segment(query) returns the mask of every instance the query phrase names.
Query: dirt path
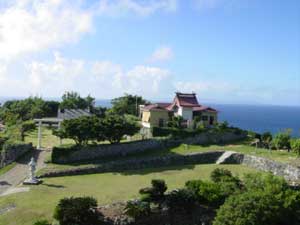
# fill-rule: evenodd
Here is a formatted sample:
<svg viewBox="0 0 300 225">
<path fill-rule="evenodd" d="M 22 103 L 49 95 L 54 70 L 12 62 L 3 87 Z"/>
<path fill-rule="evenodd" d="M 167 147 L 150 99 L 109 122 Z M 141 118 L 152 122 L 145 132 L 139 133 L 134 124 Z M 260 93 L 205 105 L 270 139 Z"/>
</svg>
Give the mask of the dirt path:
<svg viewBox="0 0 300 225">
<path fill-rule="evenodd" d="M 47 152 L 46 150 L 33 150 L 32 152 L 25 155 L 25 156 L 18 160 L 16 166 L 11 169 L 4 174 L 0 176 L 0 195 L 12 188 L 16 187 L 18 185 L 27 177 L 29 172 L 29 168 L 28 164 L 32 156 L 34 157 L 37 162 L 37 169 L 40 169 L 46 166 L 44 162 Z"/>
</svg>

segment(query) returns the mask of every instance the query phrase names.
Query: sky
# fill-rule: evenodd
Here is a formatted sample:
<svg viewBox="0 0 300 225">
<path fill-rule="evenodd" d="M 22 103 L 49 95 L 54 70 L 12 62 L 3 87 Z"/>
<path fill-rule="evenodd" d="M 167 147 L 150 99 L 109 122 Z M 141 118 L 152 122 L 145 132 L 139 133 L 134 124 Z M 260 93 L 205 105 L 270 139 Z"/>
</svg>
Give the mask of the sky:
<svg viewBox="0 0 300 225">
<path fill-rule="evenodd" d="M 45 97 L 60 97 L 66 91 L 77 91 L 83 96 L 90 94 L 98 99 L 110 99 L 127 93 L 141 95 L 150 100 L 172 100 L 175 91 L 196 93 L 200 102 L 243 104 L 300 105 L 300 0 L 141 0 L 0 0 L 0 96 L 10 97 L 40 96 Z"/>
</svg>

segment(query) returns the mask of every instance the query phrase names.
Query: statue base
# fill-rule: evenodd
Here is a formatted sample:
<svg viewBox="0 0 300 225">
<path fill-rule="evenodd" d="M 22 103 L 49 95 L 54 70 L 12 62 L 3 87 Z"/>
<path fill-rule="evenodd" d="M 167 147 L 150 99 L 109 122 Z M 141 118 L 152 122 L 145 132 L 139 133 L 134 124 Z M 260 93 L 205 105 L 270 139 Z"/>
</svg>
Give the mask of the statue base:
<svg viewBox="0 0 300 225">
<path fill-rule="evenodd" d="M 42 181 L 36 178 L 30 178 L 23 181 L 24 186 L 25 185 L 37 185 L 41 183 L 42 183 Z"/>
</svg>

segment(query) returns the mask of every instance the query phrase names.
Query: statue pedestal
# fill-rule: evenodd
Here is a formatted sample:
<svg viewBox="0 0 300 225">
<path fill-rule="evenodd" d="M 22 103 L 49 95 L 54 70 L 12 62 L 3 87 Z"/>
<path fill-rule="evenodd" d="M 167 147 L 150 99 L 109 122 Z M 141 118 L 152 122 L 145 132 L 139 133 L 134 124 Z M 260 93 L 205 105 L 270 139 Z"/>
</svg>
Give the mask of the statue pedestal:
<svg viewBox="0 0 300 225">
<path fill-rule="evenodd" d="M 36 178 L 29 178 L 23 181 L 24 186 L 25 185 L 37 185 L 41 183 L 42 181 Z"/>
</svg>

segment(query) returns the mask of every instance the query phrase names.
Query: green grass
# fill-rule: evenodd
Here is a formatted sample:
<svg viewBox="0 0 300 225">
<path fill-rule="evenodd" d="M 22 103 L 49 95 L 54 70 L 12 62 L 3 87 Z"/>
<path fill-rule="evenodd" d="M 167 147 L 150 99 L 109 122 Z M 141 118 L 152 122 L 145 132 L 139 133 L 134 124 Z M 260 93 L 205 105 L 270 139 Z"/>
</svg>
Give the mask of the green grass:
<svg viewBox="0 0 300 225">
<path fill-rule="evenodd" d="M 4 174 L 13 168 L 16 164 L 16 162 L 12 162 L 14 163 L 11 163 L 0 169 L 0 175 L 3 175 Z"/>
<path fill-rule="evenodd" d="M 261 149 L 250 146 L 243 142 L 236 142 L 238 143 L 223 145 L 210 145 L 206 146 L 200 145 L 188 145 L 182 144 L 177 147 L 161 149 L 151 150 L 145 152 L 132 155 L 128 156 L 116 157 L 107 158 L 103 159 L 92 160 L 88 162 L 83 162 L 61 165 L 63 164 L 55 164 L 49 163 L 47 167 L 38 172 L 40 174 L 49 171 L 65 169 L 73 168 L 78 166 L 83 167 L 87 167 L 93 165 L 110 161 L 121 160 L 135 158 L 141 158 L 157 156 L 161 156 L 173 154 L 186 154 L 200 152 L 205 152 L 217 150 L 227 150 L 234 151 L 255 156 L 268 158 L 279 162 L 288 163 L 292 165 L 299 166 L 300 164 L 300 159 L 296 157 L 296 153 L 284 151 L 280 151 L 274 150 L 270 151 L 265 149 Z"/>
<path fill-rule="evenodd" d="M 60 146 L 60 142 L 59 138 L 53 135 L 51 129 L 44 127 L 42 127 L 42 143 L 41 141 L 42 148 L 51 148 L 55 146 Z M 28 134 L 25 138 L 25 142 L 30 143 L 32 143 L 34 147 L 35 145 L 36 147 L 38 139 L 37 136 L 37 129 L 29 133 Z M 62 144 L 75 144 L 75 142 L 73 140 L 69 139 L 63 139 L 62 142 Z"/>
<path fill-rule="evenodd" d="M 193 165 L 178 167 L 172 167 L 134 171 L 129 171 L 125 173 L 108 173 L 87 175 L 50 178 L 44 179 L 43 185 L 33 186 L 29 192 L 19 193 L 7 196 L 0 197 L 0 209 L 11 204 L 15 204 L 16 208 L 0 216 L 0 224 L 11 225 L 31 225 L 37 219 L 43 218 L 50 219 L 52 218 L 54 208 L 62 197 L 79 196 L 93 196 L 97 199 L 99 204 L 106 204 L 118 201 L 128 200 L 137 196 L 139 189 L 150 185 L 151 179 L 165 179 L 170 190 L 176 188 L 182 187 L 187 180 L 194 179 L 208 179 L 212 170 L 218 167 L 225 168 L 231 170 L 233 174 L 242 176 L 245 173 L 254 173 L 255 170 L 239 165 Z"/>
</svg>

